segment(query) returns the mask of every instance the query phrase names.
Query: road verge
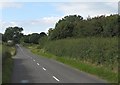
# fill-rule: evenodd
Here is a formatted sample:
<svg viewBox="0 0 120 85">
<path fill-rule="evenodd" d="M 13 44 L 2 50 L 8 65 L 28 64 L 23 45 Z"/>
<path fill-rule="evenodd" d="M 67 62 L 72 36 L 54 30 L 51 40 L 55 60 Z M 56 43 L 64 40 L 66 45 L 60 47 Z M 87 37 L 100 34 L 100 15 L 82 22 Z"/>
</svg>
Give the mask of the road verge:
<svg viewBox="0 0 120 85">
<path fill-rule="evenodd" d="M 46 50 L 41 49 L 37 49 L 37 46 L 33 46 L 35 45 L 27 47 L 33 52 L 33 53 L 38 55 L 41 56 L 48 58 L 53 59 L 57 61 L 61 62 L 68 65 L 81 71 L 83 71 L 94 75 L 101 78 L 102 79 L 106 80 L 111 83 L 117 83 L 118 81 L 118 73 L 113 72 L 110 70 L 106 68 L 102 67 L 99 66 L 99 67 L 93 65 L 87 62 L 83 62 L 79 60 L 63 56 L 56 56 L 50 53 L 46 52 L 44 51 Z"/>
</svg>

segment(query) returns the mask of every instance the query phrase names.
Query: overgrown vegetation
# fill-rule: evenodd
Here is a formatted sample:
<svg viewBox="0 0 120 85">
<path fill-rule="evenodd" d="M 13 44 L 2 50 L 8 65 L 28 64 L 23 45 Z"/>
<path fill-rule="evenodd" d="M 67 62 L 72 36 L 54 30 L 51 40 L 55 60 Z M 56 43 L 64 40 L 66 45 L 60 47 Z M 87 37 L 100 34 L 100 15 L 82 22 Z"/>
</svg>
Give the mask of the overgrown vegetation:
<svg viewBox="0 0 120 85">
<path fill-rule="evenodd" d="M 49 54 L 45 56 L 49 56 L 54 55 L 54 59 L 58 60 L 62 62 L 70 65 L 84 71 L 100 76 L 101 78 L 109 80 L 111 82 L 117 82 L 118 76 L 118 42 L 119 32 L 118 28 L 120 23 L 119 18 L 120 18 L 118 14 L 114 14 L 114 15 L 107 16 L 101 15 L 103 16 L 92 17 L 94 18 L 88 17 L 87 19 L 83 19 L 83 17 L 79 15 L 72 15 L 66 16 L 58 21 L 55 25 L 55 27 L 48 30 L 48 35 L 43 32 L 39 33 L 35 33 L 26 35 L 24 35 L 21 33 L 23 29 L 18 27 L 10 27 L 6 29 L 5 34 L 3 34 L 3 41 L 7 42 L 10 38 L 11 39 L 18 44 L 20 40 L 25 46 L 27 42 L 29 45 L 38 44 L 33 47 L 38 47 L 34 49 L 35 52 L 33 53 L 47 54 Z M 9 35 L 9 32 L 11 36 L 7 36 Z M 17 37 L 21 37 L 19 38 L 17 40 Z M 41 49 L 43 50 L 41 53 Z"/>
<path fill-rule="evenodd" d="M 16 51 L 15 47 L 11 46 L 2 45 L 2 83 L 10 83 L 11 82 L 12 70 L 13 66 L 13 62 L 12 55 L 13 57 L 16 53 Z"/>
<path fill-rule="evenodd" d="M 26 35 L 23 35 L 21 39 L 22 42 L 29 43 L 40 44 L 42 42 L 41 38 L 46 37 L 49 39 L 47 40 L 56 40 L 70 38 L 78 38 L 95 37 L 99 37 L 97 38 L 101 37 L 105 38 L 106 37 L 116 37 L 114 36 L 118 37 L 119 35 L 119 29 L 118 31 L 119 23 L 119 16 L 118 14 L 114 14 L 114 15 L 107 16 L 103 15 L 91 18 L 91 17 L 86 18 L 88 19 L 83 19 L 83 17 L 79 15 L 73 15 L 65 16 L 65 17 L 61 19 L 56 23 L 54 28 L 50 28 L 48 31 L 48 36 L 46 33 L 42 32 L 40 34 L 38 33 L 34 33 Z M 4 40 L 4 37 L 3 38 Z"/>
<path fill-rule="evenodd" d="M 79 60 L 100 66 L 104 66 L 111 69 L 111 70 L 118 71 L 118 61 L 117 63 L 118 57 L 118 52 L 119 54 L 118 47 L 118 39 L 117 37 L 113 38 L 98 38 L 90 37 L 92 38 L 88 38 L 72 39 L 65 39 L 54 41 L 50 41 L 49 43 L 45 44 L 44 48 L 45 50 L 46 51 L 53 54 L 57 56 L 66 56 L 73 59 Z"/>
<path fill-rule="evenodd" d="M 40 55 L 52 57 L 52 58 L 64 63 L 72 66 L 83 71 L 94 74 L 101 77 L 102 78 L 108 80 L 110 82 L 117 82 L 118 76 L 118 45 L 118 41 L 117 37 L 113 38 L 95 38 L 91 37 L 93 38 L 89 38 L 71 39 L 65 39 L 54 41 L 50 41 L 46 44 L 45 45 L 43 49 L 42 50 L 40 45 L 34 45 L 32 51 L 32 52 L 36 53 Z"/>
<path fill-rule="evenodd" d="M 2 44 L 0 42 L 0 84 L 2 84 Z"/>
<path fill-rule="evenodd" d="M 62 62 L 70 65 L 74 67 L 89 73 L 94 74 L 100 77 L 109 81 L 110 82 L 117 82 L 118 78 L 118 38 L 119 34 L 118 27 L 119 22 L 118 20 L 119 16 L 116 14 L 117 15 L 104 16 L 104 15 L 91 18 L 89 16 L 87 19 L 83 19 L 83 17 L 78 15 L 72 15 L 66 16 L 58 21 L 55 26 L 55 28 L 50 28 L 48 31 L 48 36 L 44 37 L 39 39 L 39 44 L 37 44 L 37 48 L 34 49 L 33 52 L 39 54 L 39 53 L 44 55 L 44 54 L 49 54 L 47 55 L 44 56 L 52 56 L 50 54 L 54 55 L 54 57 L 53 58 Z M 43 52 L 43 54 L 41 51 L 42 48 Z M 90 69 L 89 67 L 90 64 Z"/>
<path fill-rule="evenodd" d="M 118 31 L 118 23 L 119 25 L 118 19 L 118 15 L 116 14 L 117 15 L 104 16 L 104 15 L 91 18 L 89 16 L 87 19 L 83 19 L 83 17 L 78 15 L 79 16 L 75 15 L 72 15 L 66 16 L 58 21 L 55 26 L 55 29 L 49 29 L 49 38 L 52 40 L 61 39 L 71 37 L 78 38 L 91 36 L 96 37 L 109 37 L 118 36 L 119 32 Z"/>
</svg>

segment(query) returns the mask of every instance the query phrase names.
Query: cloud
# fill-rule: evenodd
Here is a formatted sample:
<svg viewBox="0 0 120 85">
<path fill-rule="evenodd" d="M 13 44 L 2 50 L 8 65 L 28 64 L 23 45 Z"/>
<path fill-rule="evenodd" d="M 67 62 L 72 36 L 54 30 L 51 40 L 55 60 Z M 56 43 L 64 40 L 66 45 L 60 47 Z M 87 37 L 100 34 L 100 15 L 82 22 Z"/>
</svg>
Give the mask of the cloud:
<svg viewBox="0 0 120 85">
<path fill-rule="evenodd" d="M 23 20 L 9 21 L 11 22 L 7 21 L 0 21 L 1 28 L 2 30 L 1 29 L 2 33 L 3 33 L 7 27 L 12 27 L 17 26 L 25 28 L 24 29 L 23 33 L 27 34 L 35 32 L 39 33 L 42 32 L 42 31 L 47 33 L 48 29 L 50 28 L 54 28 L 55 25 L 57 21 L 61 18 L 63 17 L 59 16 L 55 16 L 57 17 L 51 16 L 49 17 L 45 17 L 37 19 L 31 20 Z"/>
<path fill-rule="evenodd" d="M 0 21 L 0 32 L 3 33 L 7 27 L 14 27 L 19 25 L 15 22 L 14 21 L 8 22 L 1 20 Z"/>
<path fill-rule="evenodd" d="M 74 15 L 75 14 L 83 16 L 85 18 L 89 15 L 93 17 L 93 16 L 98 15 L 107 15 L 115 13 L 117 13 L 118 9 L 117 11 L 118 7 L 118 3 L 116 2 L 112 3 L 114 2 L 71 2 L 67 3 L 61 3 L 53 5 L 56 6 L 57 10 L 61 12 L 65 15 Z"/>
<path fill-rule="evenodd" d="M 23 32 L 22 33 L 26 35 L 31 34 L 32 34 L 32 31 L 30 30 L 23 30 Z"/>
<path fill-rule="evenodd" d="M 94 16 L 104 14 L 108 15 L 114 13 L 116 13 L 118 8 L 117 5 L 118 3 L 117 2 L 113 3 L 103 3 L 93 2 L 95 3 L 91 2 L 72 2 L 70 3 L 60 3 L 54 4 L 55 7 L 57 11 L 63 14 L 62 16 L 51 16 L 45 17 L 34 19 L 30 20 L 32 19 L 26 20 L 21 20 L 5 21 L 0 21 L 1 30 L 2 34 L 4 32 L 5 28 L 12 26 L 19 26 L 24 28 L 24 29 L 23 33 L 28 34 L 34 32 L 36 32 L 40 33 L 40 31 L 48 32 L 46 31 L 50 28 L 54 28 L 57 21 L 67 15 L 73 15 L 75 14 L 83 16 L 85 18 L 89 15 L 93 17 Z M 16 7 L 22 7 L 22 4 L 17 2 L 4 2 L 2 5 L 3 8 Z M 78 0 L 74 0 L 76 1 Z"/>
<path fill-rule="evenodd" d="M 120 14 L 120 1 L 118 4 L 118 14 Z"/>
<path fill-rule="evenodd" d="M 120 0 L 5 0 L 3 1 L 14 2 L 12 1 L 17 2 L 118 2 Z"/>
<path fill-rule="evenodd" d="M 35 24 L 40 24 L 49 25 L 54 24 L 62 17 L 55 17 L 51 16 L 49 17 L 45 17 L 38 19 L 34 20 L 30 20 L 29 22 L 34 25 L 34 24 L 37 25 Z"/>
<path fill-rule="evenodd" d="M 13 7 L 17 8 L 20 8 L 24 5 L 20 2 L 12 2 L 5 0 L 4 2 L 0 2 L 0 9 L 7 8 L 15 8 Z"/>
<path fill-rule="evenodd" d="M 118 2 L 120 0 L 71 0 L 68 2 Z"/>
</svg>

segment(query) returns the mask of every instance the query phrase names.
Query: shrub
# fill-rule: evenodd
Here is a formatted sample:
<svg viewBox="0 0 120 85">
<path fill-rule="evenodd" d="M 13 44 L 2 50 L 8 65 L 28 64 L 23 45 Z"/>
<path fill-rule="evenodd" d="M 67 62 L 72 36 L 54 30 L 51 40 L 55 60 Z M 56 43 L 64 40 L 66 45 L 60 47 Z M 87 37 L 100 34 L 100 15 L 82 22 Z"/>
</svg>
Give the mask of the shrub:
<svg viewBox="0 0 120 85">
<path fill-rule="evenodd" d="M 97 38 L 91 37 L 93 38 L 88 38 L 72 39 L 65 39 L 53 41 L 48 42 L 50 43 L 45 44 L 44 49 L 48 52 L 49 52 L 58 56 L 63 56 L 71 58 L 78 59 L 85 62 L 89 62 L 95 64 L 99 66 L 105 66 L 110 68 L 111 69 L 116 69 L 117 71 L 118 61 L 117 63 L 118 53 L 118 41 L 116 37 L 114 38 Z"/>
</svg>

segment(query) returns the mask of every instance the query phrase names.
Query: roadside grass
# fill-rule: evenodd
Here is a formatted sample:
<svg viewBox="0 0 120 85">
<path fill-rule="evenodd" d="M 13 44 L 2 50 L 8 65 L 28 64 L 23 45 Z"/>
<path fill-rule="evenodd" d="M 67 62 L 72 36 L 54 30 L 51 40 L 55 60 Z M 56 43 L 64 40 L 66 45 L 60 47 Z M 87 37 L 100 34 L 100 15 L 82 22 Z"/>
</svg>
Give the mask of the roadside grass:
<svg viewBox="0 0 120 85">
<path fill-rule="evenodd" d="M 13 59 L 12 58 L 8 58 L 8 60 L 7 58 L 2 66 L 3 70 L 2 68 L 2 83 L 10 83 L 11 81 L 12 72 L 13 66 Z"/>
<path fill-rule="evenodd" d="M 2 52 L 2 44 L 0 42 L 0 55 Z"/>
<path fill-rule="evenodd" d="M 0 84 L 2 84 L 2 43 L 0 43 Z"/>
<path fill-rule="evenodd" d="M 42 49 L 38 49 L 37 46 L 39 45 L 34 46 L 36 45 L 32 46 L 28 46 L 28 47 L 33 53 L 38 55 L 41 56 L 56 60 L 57 61 L 58 61 L 73 67 L 74 68 L 78 69 L 78 70 L 86 72 L 97 76 L 97 77 L 101 77 L 99 78 L 106 80 L 111 83 L 117 83 L 118 81 L 118 73 L 116 72 L 114 72 L 107 68 L 99 66 L 99 67 L 86 62 L 84 62 L 74 58 L 70 58 L 66 56 L 57 56 L 47 52 L 46 51 Z"/>
<path fill-rule="evenodd" d="M 10 46 L 2 45 L 2 83 L 10 83 L 11 81 L 12 72 L 13 66 L 13 62 L 12 55 L 13 57 L 16 53 L 16 48 L 12 46 L 13 47 Z"/>
<path fill-rule="evenodd" d="M 97 66 L 105 66 L 106 68 L 116 72 L 118 71 L 118 56 L 119 52 L 118 47 L 118 39 L 117 37 L 109 38 L 93 37 L 87 37 L 87 38 L 71 39 L 65 39 L 50 41 L 45 44 L 42 49 L 43 49 L 47 52 L 53 54 L 57 56 L 68 56 L 69 58 L 73 58 L 78 59 L 85 62 L 88 62 Z M 38 47 L 40 49 L 42 48 L 40 48 L 41 44 L 40 43 Z"/>
</svg>

